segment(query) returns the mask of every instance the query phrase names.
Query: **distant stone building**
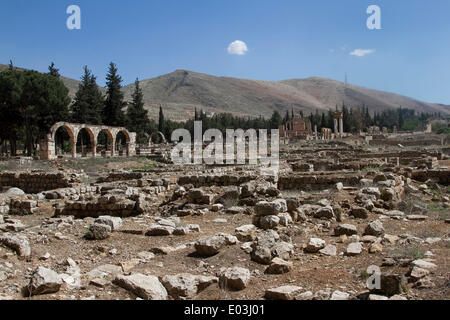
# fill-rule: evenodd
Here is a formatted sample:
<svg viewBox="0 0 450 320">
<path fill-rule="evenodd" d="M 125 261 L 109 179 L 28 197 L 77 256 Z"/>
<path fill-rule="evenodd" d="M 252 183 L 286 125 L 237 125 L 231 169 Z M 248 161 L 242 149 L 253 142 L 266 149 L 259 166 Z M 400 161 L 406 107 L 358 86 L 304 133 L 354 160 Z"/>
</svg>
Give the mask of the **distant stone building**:
<svg viewBox="0 0 450 320">
<path fill-rule="evenodd" d="M 288 121 L 284 124 L 279 127 L 280 137 L 283 138 L 294 138 L 305 139 L 313 134 L 311 122 L 307 120 L 302 119 L 299 115 L 295 115 L 293 119 Z"/>
</svg>

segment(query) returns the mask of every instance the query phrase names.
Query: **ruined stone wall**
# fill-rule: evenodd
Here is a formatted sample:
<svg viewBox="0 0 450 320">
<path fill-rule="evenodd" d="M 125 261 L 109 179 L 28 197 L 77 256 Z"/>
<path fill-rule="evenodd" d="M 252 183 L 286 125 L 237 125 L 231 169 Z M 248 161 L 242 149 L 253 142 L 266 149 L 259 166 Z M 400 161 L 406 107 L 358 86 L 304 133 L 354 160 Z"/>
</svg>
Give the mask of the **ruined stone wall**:
<svg viewBox="0 0 450 320">
<path fill-rule="evenodd" d="M 187 176 L 182 176 L 179 178 L 177 184 L 181 185 L 193 184 L 196 188 L 204 186 L 230 186 L 239 185 L 247 182 L 252 181 L 257 179 L 257 175 L 191 175 Z"/>
<path fill-rule="evenodd" d="M 61 188 L 70 187 L 72 186 L 71 179 L 62 173 L 47 173 L 41 172 L 37 173 L 27 172 L 2 172 L 0 175 L 0 187 L 16 187 L 21 189 L 27 193 L 39 193 L 43 191 Z"/>
<path fill-rule="evenodd" d="M 443 185 L 450 185 L 450 170 L 416 170 L 411 173 L 411 178 L 418 181 L 423 182 L 427 181 L 428 179 L 432 179 Z"/>
<path fill-rule="evenodd" d="M 420 146 L 437 145 L 441 145 L 442 142 L 441 139 L 426 139 L 420 140 L 422 139 L 412 140 L 407 140 L 387 139 L 373 139 L 368 143 L 372 146 L 384 146 L 382 145 L 396 146 L 400 144 L 404 146 Z"/>
<path fill-rule="evenodd" d="M 343 174 L 321 173 L 323 174 L 311 175 L 305 175 L 297 174 L 283 175 L 279 177 L 278 182 L 278 189 L 283 190 L 319 190 L 328 188 L 333 187 L 339 182 L 346 186 L 356 186 L 360 183 L 358 182 L 363 178 L 363 174 Z"/>
</svg>

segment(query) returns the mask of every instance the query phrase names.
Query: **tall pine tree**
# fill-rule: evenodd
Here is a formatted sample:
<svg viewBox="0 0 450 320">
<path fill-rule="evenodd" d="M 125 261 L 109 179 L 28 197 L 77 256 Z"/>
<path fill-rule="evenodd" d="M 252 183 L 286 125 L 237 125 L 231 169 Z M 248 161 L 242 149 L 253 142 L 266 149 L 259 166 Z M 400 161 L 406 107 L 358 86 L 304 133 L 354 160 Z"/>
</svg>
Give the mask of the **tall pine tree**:
<svg viewBox="0 0 450 320">
<path fill-rule="evenodd" d="M 121 85 L 122 79 L 117 72 L 117 68 L 115 64 L 111 62 L 110 64 L 108 73 L 106 79 L 107 94 L 102 116 L 103 124 L 111 126 L 125 126 L 125 115 L 122 110 L 125 105 L 124 96 L 121 90 Z"/>
<path fill-rule="evenodd" d="M 144 96 L 138 79 L 136 79 L 135 84 L 135 89 L 132 95 L 132 102 L 129 104 L 127 112 L 127 128 L 133 132 L 137 132 L 137 139 L 138 143 L 145 143 L 145 133 L 150 133 L 151 129 L 151 125 L 150 121 L 148 117 L 148 112 L 144 108 Z"/>
<path fill-rule="evenodd" d="M 159 112 L 159 116 L 158 131 L 159 131 L 163 133 L 164 133 L 165 127 L 165 123 L 164 116 L 161 104 L 160 106 Z"/>
<path fill-rule="evenodd" d="M 86 66 L 84 68 L 84 73 L 81 79 L 78 90 L 75 97 L 75 101 L 72 107 L 72 115 L 71 117 L 73 122 L 77 123 L 96 124 L 94 125 L 102 124 L 102 111 L 104 103 L 104 98 L 96 82 L 96 78 Z"/>
<path fill-rule="evenodd" d="M 60 78 L 59 69 L 56 68 L 54 63 L 52 62 L 50 66 L 48 67 L 49 73 L 49 74 L 58 78 Z"/>
</svg>

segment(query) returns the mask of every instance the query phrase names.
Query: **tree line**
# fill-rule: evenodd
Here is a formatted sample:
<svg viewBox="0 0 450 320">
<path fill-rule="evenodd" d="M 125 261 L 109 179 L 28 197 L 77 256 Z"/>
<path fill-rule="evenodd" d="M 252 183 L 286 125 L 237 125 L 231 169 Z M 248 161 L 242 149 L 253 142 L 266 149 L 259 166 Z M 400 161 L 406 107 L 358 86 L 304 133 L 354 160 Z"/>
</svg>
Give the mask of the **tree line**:
<svg viewBox="0 0 450 320">
<path fill-rule="evenodd" d="M 57 122 L 68 122 L 125 127 L 131 131 L 137 132 L 141 143 L 145 137 L 144 133 L 151 132 L 157 129 L 156 121 L 150 120 L 144 107 L 143 93 L 137 78 L 131 102 L 125 102 L 122 90 L 122 80 L 114 63 L 110 63 L 108 73 L 106 77 L 106 94 L 104 95 L 97 84 L 95 75 L 86 67 L 73 102 L 69 96 L 69 91 L 60 78 L 59 71 L 52 62 L 48 69 L 48 74 L 30 70 L 20 70 L 14 67 L 11 61 L 8 70 L 0 72 L 0 146 L 5 147 L 9 141 L 10 155 L 17 155 L 18 143 L 23 144 L 24 152 L 29 156 L 34 155 L 40 140 L 46 136 L 50 128 Z M 122 111 L 127 107 L 126 112 Z"/>
<path fill-rule="evenodd" d="M 125 102 L 122 90 L 122 79 L 115 64 L 111 61 L 106 78 L 106 94 L 102 93 L 97 83 L 97 78 L 86 65 L 83 69 L 83 75 L 74 99 L 70 99 L 68 90 L 62 81 L 58 70 L 53 63 L 49 66 L 47 74 L 29 70 L 18 70 L 11 62 L 8 69 L 0 73 L 0 146 L 6 146 L 8 141 L 11 155 L 17 155 L 18 143 L 22 144 L 25 152 L 28 156 L 35 154 L 40 139 L 44 138 L 53 124 L 63 121 L 96 125 L 120 126 L 137 133 L 137 144 L 143 144 L 147 142 L 146 134 L 160 130 L 169 141 L 173 130 L 184 127 L 193 134 L 195 121 L 202 121 L 203 131 L 214 127 L 225 133 L 225 129 L 276 129 L 295 117 L 294 109 L 286 111 L 284 118 L 275 110 L 270 118 L 258 117 L 241 117 L 226 113 L 221 113 L 208 117 L 204 112 L 195 110 L 194 118 L 184 122 L 177 122 L 165 119 L 163 110 L 160 105 L 158 122 L 149 118 L 144 106 L 144 96 L 138 78 L 134 84 L 134 91 L 129 102 Z M 418 114 L 413 110 L 403 108 L 384 110 L 371 115 L 367 107 L 350 108 L 343 104 L 341 109 L 344 119 L 344 131 L 355 133 L 374 125 L 392 130 L 395 126 L 400 130 L 412 130 L 423 129 L 430 118 L 440 118 L 440 114 Z M 334 111 L 330 109 L 326 113 L 317 111 L 306 117 L 302 110 L 298 114 L 302 119 L 311 121 L 312 128 L 334 128 Z"/>
</svg>

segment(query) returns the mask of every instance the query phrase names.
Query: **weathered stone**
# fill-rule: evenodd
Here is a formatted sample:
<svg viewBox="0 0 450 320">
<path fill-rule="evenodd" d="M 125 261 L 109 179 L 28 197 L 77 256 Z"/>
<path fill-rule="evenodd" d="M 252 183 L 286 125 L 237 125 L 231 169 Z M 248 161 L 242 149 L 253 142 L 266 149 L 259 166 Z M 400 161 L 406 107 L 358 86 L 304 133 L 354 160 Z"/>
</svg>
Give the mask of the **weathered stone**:
<svg viewBox="0 0 450 320">
<path fill-rule="evenodd" d="M 194 201 L 201 199 L 204 195 L 204 191 L 201 189 L 192 189 L 188 191 L 187 196 L 189 200 Z"/>
<path fill-rule="evenodd" d="M 358 233 L 357 228 L 356 226 L 349 224 L 341 224 L 334 228 L 334 234 L 337 236 L 345 235 L 349 236 L 354 235 Z"/>
<path fill-rule="evenodd" d="M 394 190 L 390 188 L 386 188 L 381 190 L 381 196 L 380 196 L 382 200 L 387 201 L 391 201 L 395 199 L 395 192 Z"/>
<path fill-rule="evenodd" d="M 248 269 L 240 267 L 231 267 L 233 268 L 221 269 L 219 276 L 219 281 L 220 287 L 225 288 L 232 290 L 242 290 L 246 288 L 251 277 L 250 271 Z"/>
<path fill-rule="evenodd" d="M 108 278 L 114 277 L 117 275 L 122 274 L 123 271 L 121 267 L 117 265 L 107 264 L 96 267 L 86 274 L 91 278 L 101 278 L 110 277 Z"/>
<path fill-rule="evenodd" d="M 349 256 L 355 256 L 361 254 L 363 248 L 361 244 L 362 243 L 357 242 L 353 242 L 349 244 L 346 250 L 346 255 Z"/>
<path fill-rule="evenodd" d="M 196 295 L 202 290 L 214 283 L 218 283 L 218 278 L 209 276 L 200 276 L 184 273 L 183 274 L 171 275 L 167 275 L 161 278 L 161 282 L 166 289 L 169 295 L 176 299 L 188 298 L 192 298 Z"/>
<path fill-rule="evenodd" d="M 8 189 L 5 194 L 9 196 L 21 196 L 25 195 L 25 192 L 22 190 L 18 188 L 14 187 L 9 189 Z"/>
<path fill-rule="evenodd" d="M 356 218 L 365 219 L 368 217 L 368 210 L 362 207 L 353 207 L 351 210 L 350 215 L 351 215 Z"/>
<path fill-rule="evenodd" d="M 255 214 L 259 216 L 263 216 L 276 215 L 282 212 L 283 208 L 283 204 L 280 202 L 273 202 L 261 201 L 256 204 L 255 209 Z M 284 203 L 284 206 L 285 204 L 287 209 L 287 205 Z"/>
<path fill-rule="evenodd" d="M 411 264 L 416 267 L 422 268 L 423 269 L 432 270 L 437 268 L 437 265 L 433 263 L 423 259 L 419 259 L 412 261 L 412 263 Z"/>
<path fill-rule="evenodd" d="M 270 263 L 272 259 L 272 253 L 270 248 L 262 245 L 256 245 L 253 249 L 251 253 L 251 259 L 256 262 L 263 264 L 270 264 Z"/>
<path fill-rule="evenodd" d="M 105 216 L 101 216 L 95 220 L 95 223 L 104 224 L 104 225 L 108 225 L 110 226 L 112 231 L 116 231 L 120 229 L 122 225 L 122 219 L 119 217 Z"/>
<path fill-rule="evenodd" d="M 25 295 L 30 296 L 46 294 L 58 292 L 61 288 L 62 282 L 60 275 L 53 270 L 42 267 L 38 267 L 34 272 L 31 278 L 30 283 L 25 289 Z"/>
<path fill-rule="evenodd" d="M 379 243 L 374 243 L 370 245 L 369 249 L 369 253 L 375 254 L 373 253 L 378 253 L 382 252 L 383 248 L 383 246 Z"/>
<path fill-rule="evenodd" d="M 286 286 L 282 286 L 277 288 L 267 289 L 265 292 L 265 298 L 271 300 L 292 300 L 302 289 L 301 287 L 288 285 Z"/>
<path fill-rule="evenodd" d="M 320 253 L 327 256 L 336 256 L 337 252 L 337 250 L 336 246 L 330 244 L 328 245 L 327 245 L 322 249 L 319 250 L 319 254 Z"/>
<path fill-rule="evenodd" d="M 132 274 L 134 275 L 126 276 L 119 275 L 114 279 L 113 283 L 131 292 L 137 296 L 143 299 L 148 300 L 167 300 L 168 293 L 165 287 L 161 283 L 156 276 L 139 274 Z"/>
<path fill-rule="evenodd" d="M 256 229 L 255 225 L 244 225 L 235 229 L 235 234 L 239 241 L 243 242 L 247 242 L 255 240 L 256 236 Z"/>
<path fill-rule="evenodd" d="M 334 212 L 332 207 L 330 206 L 326 206 L 321 208 L 320 208 L 316 211 L 314 216 L 315 218 L 324 219 L 332 219 L 334 216 Z"/>
<path fill-rule="evenodd" d="M 272 259 L 271 263 L 265 272 L 269 274 L 281 274 L 286 273 L 290 271 L 293 265 L 292 262 L 286 261 L 282 259 L 278 258 L 273 258 L 275 259 Z"/>
<path fill-rule="evenodd" d="M 198 240 L 194 245 L 197 253 L 201 256 L 211 256 L 216 254 L 225 246 L 233 245 L 237 243 L 238 239 L 234 236 L 227 234 L 220 233 L 213 235 L 204 237 Z"/>
<path fill-rule="evenodd" d="M 31 248 L 28 240 L 27 237 L 23 236 L 16 236 L 7 234 L 3 234 L 5 235 L 0 236 L 0 243 L 14 250 L 19 256 L 23 257 L 27 257 L 31 255 Z"/>
<path fill-rule="evenodd" d="M 288 212 L 293 212 L 297 210 L 300 204 L 298 199 L 296 198 L 287 198 L 286 201 Z"/>
<path fill-rule="evenodd" d="M 410 272 L 410 276 L 413 281 L 418 281 L 418 280 L 423 278 L 430 274 L 430 271 L 426 269 L 421 268 L 416 266 L 414 266 Z"/>
<path fill-rule="evenodd" d="M 291 255 L 293 254 L 294 246 L 290 243 L 283 241 L 279 241 L 281 242 L 276 242 L 272 247 L 271 249 L 272 257 L 278 257 L 282 259 L 286 260 L 290 259 Z"/>
<path fill-rule="evenodd" d="M 325 241 L 321 239 L 317 238 L 310 238 L 309 242 L 306 247 L 305 250 L 306 252 L 311 253 L 316 253 L 321 249 L 325 247 Z"/>
<path fill-rule="evenodd" d="M 278 226 L 280 219 L 278 216 L 274 215 L 267 215 L 269 216 L 264 216 L 259 219 L 259 226 L 263 229 L 265 230 L 272 229 Z"/>
<path fill-rule="evenodd" d="M 105 224 L 94 223 L 94 224 L 90 226 L 89 231 L 86 235 L 87 238 L 91 240 L 104 240 L 108 238 L 111 234 L 112 230 L 110 226 Z"/>
<path fill-rule="evenodd" d="M 150 225 L 146 232 L 145 236 L 167 236 L 173 234 L 175 228 L 171 226 L 169 226 L 158 224 L 154 224 Z"/>
<path fill-rule="evenodd" d="M 332 293 L 330 300 L 348 300 L 350 296 L 348 293 L 337 290 Z"/>
<path fill-rule="evenodd" d="M 225 207 L 221 204 L 218 203 L 213 205 L 212 204 L 211 211 L 216 212 L 218 212 L 224 208 Z"/>
<path fill-rule="evenodd" d="M 385 231 L 383 225 L 380 220 L 377 220 L 370 222 L 365 229 L 364 234 L 364 235 L 381 236 L 383 235 Z"/>
<path fill-rule="evenodd" d="M 279 220 L 279 224 L 286 227 L 292 224 L 293 222 L 293 220 L 290 214 L 285 212 L 284 213 L 280 213 L 278 216 Z"/>
</svg>

